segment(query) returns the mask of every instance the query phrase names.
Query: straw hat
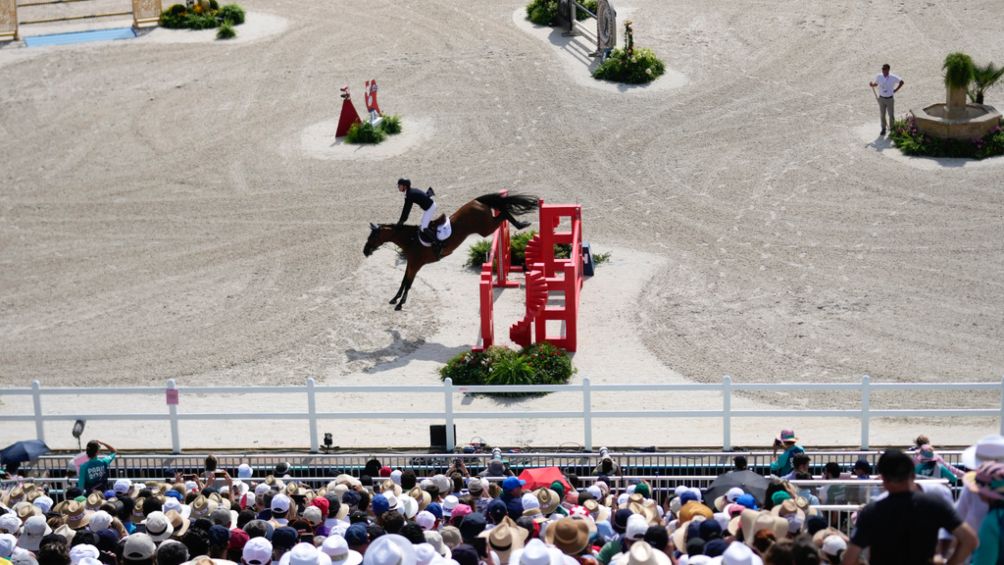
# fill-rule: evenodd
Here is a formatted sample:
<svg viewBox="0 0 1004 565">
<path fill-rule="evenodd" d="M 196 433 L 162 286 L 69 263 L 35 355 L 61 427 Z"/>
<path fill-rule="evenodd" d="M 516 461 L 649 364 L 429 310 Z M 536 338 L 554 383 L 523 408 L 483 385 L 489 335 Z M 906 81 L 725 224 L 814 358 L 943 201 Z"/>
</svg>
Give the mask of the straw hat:
<svg viewBox="0 0 1004 565">
<path fill-rule="evenodd" d="M 510 517 L 506 516 L 495 527 L 490 530 L 480 533 L 479 537 L 486 538 L 489 546 L 499 556 L 500 562 L 505 563 L 507 562 L 512 552 L 523 548 L 527 537 L 529 536 L 529 532 L 523 528 L 519 527 Z"/>
<path fill-rule="evenodd" d="M 654 549 L 651 545 L 644 541 L 637 541 L 631 545 L 630 549 L 619 558 L 615 563 L 617 565 L 670 565 L 671 561 L 665 553 Z"/>
<path fill-rule="evenodd" d="M 381 492 L 385 494 L 393 492 L 396 497 L 400 497 L 402 493 L 402 487 L 389 478 L 381 483 Z"/>
<path fill-rule="evenodd" d="M 556 492 L 548 488 L 540 488 L 533 494 L 535 494 L 540 506 L 540 510 L 543 514 L 548 516 L 554 513 L 560 504 L 560 497 Z"/>
<path fill-rule="evenodd" d="M 419 511 L 425 510 L 428 505 L 432 502 L 431 495 L 420 487 L 416 486 L 410 490 L 408 494 L 418 502 Z"/>
<path fill-rule="evenodd" d="M 84 505 L 76 501 L 72 501 L 65 507 L 66 519 L 66 523 L 69 528 L 73 530 L 78 530 L 87 526 L 90 521 L 90 515 L 87 513 Z"/>
<path fill-rule="evenodd" d="M 789 527 L 788 520 L 767 511 L 759 511 L 745 510 L 740 516 L 740 526 L 744 535 L 744 540 L 752 542 L 756 533 L 762 529 L 767 529 L 772 531 L 778 540 L 787 536 Z"/>
<path fill-rule="evenodd" d="M 589 529 L 585 521 L 569 517 L 558 520 L 546 528 L 545 538 L 546 542 L 555 546 L 567 555 L 576 556 L 588 546 Z"/>
<path fill-rule="evenodd" d="M 174 510 L 170 510 L 165 513 L 166 517 L 171 524 L 173 531 L 172 537 L 179 540 L 187 532 L 190 525 L 190 521 L 180 513 Z"/>
</svg>

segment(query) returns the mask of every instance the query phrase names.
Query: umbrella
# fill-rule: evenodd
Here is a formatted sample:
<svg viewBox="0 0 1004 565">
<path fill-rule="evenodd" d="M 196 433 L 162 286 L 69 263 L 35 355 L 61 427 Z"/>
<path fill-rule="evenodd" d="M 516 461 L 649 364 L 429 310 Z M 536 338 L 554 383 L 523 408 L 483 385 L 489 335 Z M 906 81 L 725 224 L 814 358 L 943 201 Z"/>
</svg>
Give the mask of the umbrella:
<svg viewBox="0 0 1004 565">
<path fill-rule="evenodd" d="M 565 488 L 565 492 L 569 492 L 572 488 L 563 474 L 557 467 L 544 467 L 542 468 L 534 468 L 524 469 L 519 476 L 519 479 L 526 481 L 525 490 L 533 490 L 539 488 L 549 488 L 552 483 L 556 481 L 562 483 Z"/>
<path fill-rule="evenodd" d="M 39 440 L 26 440 L 16 442 L 0 451 L 0 462 L 6 464 L 37 460 L 39 456 L 49 452 L 50 450 L 45 443 Z"/>
<path fill-rule="evenodd" d="M 752 495 L 762 507 L 769 481 L 764 477 L 752 471 L 743 470 L 741 471 L 731 471 L 717 477 L 705 492 L 704 500 L 711 502 L 727 493 L 729 489 L 736 487 L 740 488 L 745 492 Z"/>
</svg>

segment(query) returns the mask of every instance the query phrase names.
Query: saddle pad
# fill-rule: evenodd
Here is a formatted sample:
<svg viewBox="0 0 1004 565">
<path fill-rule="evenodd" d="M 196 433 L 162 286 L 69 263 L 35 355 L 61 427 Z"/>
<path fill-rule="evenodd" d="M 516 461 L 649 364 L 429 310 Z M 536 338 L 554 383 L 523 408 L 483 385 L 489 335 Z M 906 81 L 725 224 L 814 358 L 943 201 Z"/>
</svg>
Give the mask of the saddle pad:
<svg viewBox="0 0 1004 565">
<path fill-rule="evenodd" d="M 437 239 L 440 241 L 446 241 L 452 234 L 452 226 L 449 217 L 446 217 L 444 223 L 437 228 Z M 421 244 L 426 247 L 430 247 L 431 243 L 425 241 L 420 235 L 418 238 Z"/>
</svg>

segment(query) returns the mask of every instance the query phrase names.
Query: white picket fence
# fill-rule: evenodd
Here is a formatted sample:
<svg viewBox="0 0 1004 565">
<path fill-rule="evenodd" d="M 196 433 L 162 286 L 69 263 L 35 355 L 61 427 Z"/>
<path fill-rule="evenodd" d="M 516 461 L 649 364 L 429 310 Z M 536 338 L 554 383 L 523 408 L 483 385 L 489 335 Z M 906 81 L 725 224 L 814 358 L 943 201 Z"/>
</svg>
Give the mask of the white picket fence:
<svg viewBox="0 0 1004 565">
<path fill-rule="evenodd" d="M 860 420 L 860 448 L 868 450 L 870 423 L 873 418 L 904 417 L 997 417 L 1004 435 L 1004 379 L 1000 382 L 928 383 L 872 383 L 870 377 L 864 376 L 857 383 L 736 383 L 727 375 L 718 384 L 592 384 L 587 376 L 579 384 L 524 386 L 454 386 L 449 378 L 441 385 L 397 386 L 318 385 L 312 377 L 302 386 L 226 387 L 222 386 L 177 386 L 173 378 L 163 387 L 45 388 L 36 379 L 30 388 L 0 389 L 0 396 L 31 396 L 34 413 L 12 414 L 9 409 L 0 415 L 0 422 L 35 422 L 37 439 L 45 440 L 44 426 L 46 422 L 75 420 L 132 422 L 149 421 L 170 423 L 173 453 L 181 453 L 179 421 L 277 420 L 307 420 L 312 453 L 319 451 L 318 423 L 322 421 L 390 419 L 442 421 L 446 426 L 446 448 L 451 451 L 455 448 L 454 421 L 466 419 L 577 419 L 584 427 L 583 447 L 588 451 L 593 449 L 593 420 L 616 418 L 716 418 L 722 422 L 722 449 L 731 450 L 732 418 L 788 417 L 852 418 Z M 598 410 L 593 408 L 593 393 L 658 392 L 720 392 L 722 408 L 707 410 Z M 503 392 L 533 393 L 558 392 L 581 394 L 581 409 L 562 411 L 526 411 L 511 409 L 487 412 L 454 410 L 455 395 Z M 871 394 L 880 391 L 946 391 L 950 390 L 982 391 L 999 395 L 1000 403 L 997 408 L 871 409 Z M 733 394 L 746 391 L 796 391 L 800 392 L 839 391 L 859 394 L 859 407 L 846 409 L 808 409 L 788 406 L 782 410 L 745 410 L 732 408 Z M 440 395 L 443 400 L 442 410 L 421 412 L 350 411 L 318 412 L 316 395 L 322 393 L 375 395 L 416 394 Z M 46 414 L 44 398 L 60 395 L 111 397 L 137 394 L 164 395 L 168 401 L 164 413 L 117 413 Z M 306 412 L 242 412 L 222 410 L 210 413 L 180 413 L 178 407 L 177 396 L 188 394 L 227 394 L 266 398 L 262 403 L 251 401 L 252 405 L 267 405 L 267 395 L 304 395 L 306 402 Z"/>
</svg>

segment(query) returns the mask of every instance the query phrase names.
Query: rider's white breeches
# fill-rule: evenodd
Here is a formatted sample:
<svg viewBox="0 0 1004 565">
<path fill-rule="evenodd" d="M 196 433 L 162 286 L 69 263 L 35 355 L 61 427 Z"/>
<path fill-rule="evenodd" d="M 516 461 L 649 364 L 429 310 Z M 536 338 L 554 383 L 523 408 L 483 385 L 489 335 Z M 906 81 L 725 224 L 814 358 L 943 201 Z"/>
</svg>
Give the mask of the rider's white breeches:
<svg viewBox="0 0 1004 565">
<path fill-rule="evenodd" d="M 436 204 L 437 203 L 433 202 L 429 209 L 424 211 L 421 219 L 420 228 L 423 230 L 427 228 L 430 222 L 434 219 L 437 208 Z"/>
</svg>

